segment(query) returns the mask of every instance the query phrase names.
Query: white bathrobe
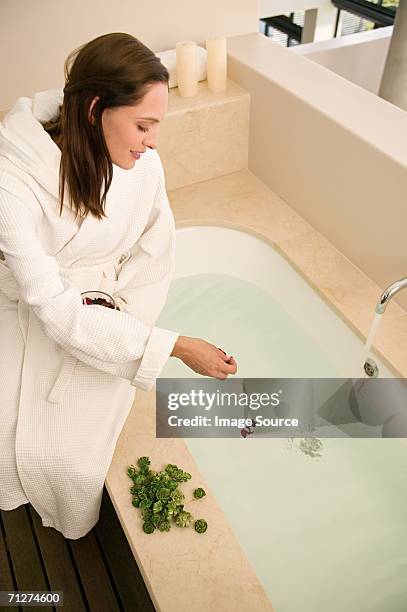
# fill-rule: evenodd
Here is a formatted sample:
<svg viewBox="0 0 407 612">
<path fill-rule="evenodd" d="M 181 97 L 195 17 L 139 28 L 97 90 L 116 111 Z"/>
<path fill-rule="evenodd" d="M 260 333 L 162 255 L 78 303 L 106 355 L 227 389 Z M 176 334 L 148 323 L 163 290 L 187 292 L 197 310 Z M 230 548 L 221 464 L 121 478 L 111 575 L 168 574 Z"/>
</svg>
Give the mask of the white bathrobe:
<svg viewBox="0 0 407 612">
<path fill-rule="evenodd" d="M 150 390 L 172 351 L 179 333 L 154 326 L 165 302 L 174 267 L 175 223 L 166 193 L 163 169 L 158 153 L 149 148 L 129 171 L 113 165 L 114 175 L 107 197 L 106 218 L 99 221 L 89 214 L 81 225 L 66 201 L 59 216 L 58 184 L 60 151 L 40 123 L 58 114 L 63 98 L 63 90 L 51 90 L 19 99 L 0 126 L 0 509 L 11 510 L 29 501 L 42 518 L 43 526 L 52 526 L 68 538 L 76 539 L 85 535 L 98 521 L 103 486 L 119 435 L 133 403 L 136 389 Z M 103 290 L 113 295 L 121 310 L 82 303 L 81 291 Z"/>
</svg>

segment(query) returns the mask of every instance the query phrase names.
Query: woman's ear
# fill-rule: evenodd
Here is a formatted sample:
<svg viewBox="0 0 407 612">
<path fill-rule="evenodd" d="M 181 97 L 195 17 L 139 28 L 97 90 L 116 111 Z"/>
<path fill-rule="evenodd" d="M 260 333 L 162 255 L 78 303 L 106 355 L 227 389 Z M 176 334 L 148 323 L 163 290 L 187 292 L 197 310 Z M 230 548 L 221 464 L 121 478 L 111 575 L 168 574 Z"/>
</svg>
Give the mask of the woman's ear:
<svg viewBox="0 0 407 612">
<path fill-rule="evenodd" d="M 95 120 L 93 116 L 92 111 L 96 103 L 100 98 L 99 96 L 95 96 L 93 99 L 89 108 L 88 117 L 89 120 L 92 124 L 93 125 L 95 124 Z"/>
</svg>

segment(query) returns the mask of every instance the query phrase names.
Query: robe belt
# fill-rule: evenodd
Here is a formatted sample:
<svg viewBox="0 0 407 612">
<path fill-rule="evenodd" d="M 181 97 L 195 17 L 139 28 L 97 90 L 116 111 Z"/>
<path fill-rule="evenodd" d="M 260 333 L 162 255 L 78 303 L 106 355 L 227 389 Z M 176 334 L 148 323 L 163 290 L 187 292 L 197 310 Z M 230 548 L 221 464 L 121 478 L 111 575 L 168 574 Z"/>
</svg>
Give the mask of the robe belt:
<svg viewBox="0 0 407 612">
<path fill-rule="evenodd" d="M 117 285 L 120 269 L 123 264 L 131 257 L 131 252 L 127 251 L 113 262 L 78 268 L 68 268 L 60 267 L 61 274 L 66 277 L 80 289 L 81 293 L 85 291 L 103 291 L 110 294 L 112 298 Z M 55 404 L 61 403 L 68 386 L 76 364 L 78 359 L 67 352 L 63 358 L 61 366 L 47 398 L 48 402 Z M 20 299 L 17 285 L 15 282 L 15 297 L 13 294 L 13 287 L 8 286 L 8 298 L 18 300 L 17 310 L 20 328 L 25 342 L 25 351 L 29 350 L 30 338 L 30 328 L 33 324 L 33 313 L 29 305 Z M 100 279 L 98 282 L 99 287 L 91 286 L 84 286 L 84 275 L 88 273 L 94 273 L 95 277 Z M 100 271 L 102 274 L 100 278 Z M 32 349 L 35 350 L 33 345 Z"/>
</svg>

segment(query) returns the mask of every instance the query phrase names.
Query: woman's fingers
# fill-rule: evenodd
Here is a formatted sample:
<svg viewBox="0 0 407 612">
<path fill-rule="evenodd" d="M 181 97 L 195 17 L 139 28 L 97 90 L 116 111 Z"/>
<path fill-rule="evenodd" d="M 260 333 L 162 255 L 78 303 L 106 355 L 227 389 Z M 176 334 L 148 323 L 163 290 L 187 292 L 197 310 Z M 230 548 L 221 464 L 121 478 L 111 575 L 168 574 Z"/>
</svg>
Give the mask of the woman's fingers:
<svg viewBox="0 0 407 612">
<path fill-rule="evenodd" d="M 237 370 L 237 364 L 233 357 L 231 357 L 231 360 L 229 362 L 230 367 L 232 368 L 230 373 L 232 374 L 236 374 Z"/>
<path fill-rule="evenodd" d="M 237 371 L 237 365 L 235 360 L 233 356 L 227 354 L 224 350 L 219 347 L 217 347 L 219 351 L 221 351 L 222 355 L 221 356 L 223 362 L 221 367 L 222 373 L 223 378 L 225 378 L 230 374 L 235 374 Z"/>
<path fill-rule="evenodd" d="M 216 348 L 220 351 L 221 351 L 222 355 L 221 356 L 224 361 L 230 363 L 230 358 L 231 360 L 232 356 L 227 354 L 224 350 L 219 347 Z"/>
<path fill-rule="evenodd" d="M 218 347 L 217 346 L 217 350 L 220 352 L 219 355 L 221 358 L 221 359 L 225 361 L 229 361 L 230 357 L 230 355 L 226 355 L 228 354 L 222 349 Z"/>
<path fill-rule="evenodd" d="M 232 355 L 229 360 L 230 361 L 224 362 L 223 371 L 227 374 L 235 374 L 237 371 L 237 364 Z"/>
<path fill-rule="evenodd" d="M 237 364 L 233 356 L 231 356 L 229 362 L 227 362 L 231 365 L 235 366 L 237 371 Z"/>
</svg>

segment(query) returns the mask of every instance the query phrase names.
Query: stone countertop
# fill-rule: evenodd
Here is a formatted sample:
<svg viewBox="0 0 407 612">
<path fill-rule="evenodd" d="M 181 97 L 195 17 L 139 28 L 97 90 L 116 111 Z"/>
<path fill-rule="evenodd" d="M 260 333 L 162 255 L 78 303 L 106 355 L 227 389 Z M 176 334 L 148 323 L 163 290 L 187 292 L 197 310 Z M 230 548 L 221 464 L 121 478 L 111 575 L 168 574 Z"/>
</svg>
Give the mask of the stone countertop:
<svg viewBox="0 0 407 612">
<path fill-rule="evenodd" d="M 155 606 L 159 612 L 199 612 L 203 610 L 229 612 L 265 612 L 273 609 L 265 591 L 198 468 L 184 441 L 180 439 L 155 439 L 155 389 L 146 393 L 137 389 L 135 402 L 119 438 L 106 482 L 107 488 Z M 340 253 L 321 235 L 247 169 L 199 183 L 177 189 L 168 193 L 177 226 L 213 224 L 246 231 L 272 244 L 355 332 L 360 338 L 365 339 L 373 319 L 376 302 L 382 290 Z M 198 535 L 193 528 L 181 529 L 173 527 L 170 532 L 148 535 L 143 532 L 139 511 L 131 505 L 130 480 L 126 473 L 127 467 L 143 455 L 149 455 L 153 469 L 162 469 L 166 463 L 174 463 L 191 474 L 192 478 L 181 486 L 188 500 L 194 488 L 202 485 L 208 495 L 199 502 L 199 515 L 208 520 L 208 532 Z M 377 354 L 397 376 L 407 377 L 407 313 L 393 301 L 387 308 L 374 342 Z"/>
<path fill-rule="evenodd" d="M 107 488 L 157 612 L 200 612 L 204 611 L 223 612 L 272 612 L 273 608 L 262 586 L 210 489 L 201 475 L 196 463 L 182 438 L 155 438 L 155 389 L 145 392 L 137 389 L 135 402 L 117 443 L 114 456 L 106 481 Z M 181 488 L 185 495 L 185 509 L 193 512 L 195 518 L 206 518 L 209 529 L 203 534 L 199 534 L 191 527 L 183 529 L 173 526 L 169 532 L 145 534 L 142 529 L 142 522 L 139 510 L 133 507 L 129 490 L 132 483 L 126 472 L 128 466 L 135 463 L 139 456 L 150 456 L 152 469 L 158 470 L 164 468 L 167 463 L 173 463 L 191 474 L 191 480 L 182 484 Z M 203 486 L 207 494 L 203 499 L 193 501 L 193 489 Z M 199 506 L 199 510 L 194 507 L 195 502 Z"/>
</svg>

